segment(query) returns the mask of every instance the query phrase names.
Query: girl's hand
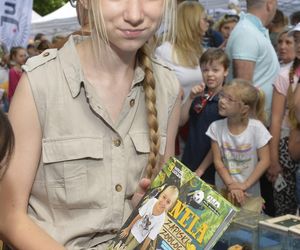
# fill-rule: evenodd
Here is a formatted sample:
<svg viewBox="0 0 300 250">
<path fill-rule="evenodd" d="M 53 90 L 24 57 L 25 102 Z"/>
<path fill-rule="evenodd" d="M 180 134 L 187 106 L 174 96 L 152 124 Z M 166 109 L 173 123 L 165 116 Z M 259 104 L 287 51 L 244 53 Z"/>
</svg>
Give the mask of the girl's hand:
<svg viewBox="0 0 300 250">
<path fill-rule="evenodd" d="M 189 96 L 192 100 L 198 96 L 201 96 L 199 95 L 203 94 L 205 87 L 206 86 L 202 83 L 198 85 L 196 85 L 191 89 L 190 96 Z"/>
<path fill-rule="evenodd" d="M 236 189 L 243 190 L 241 191 L 246 191 L 247 187 L 245 183 L 235 182 L 233 182 L 229 184 L 227 188 L 228 188 L 229 191 Z"/>
<path fill-rule="evenodd" d="M 239 189 L 234 189 L 232 190 L 231 190 L 229 194 L 233 201 L 237 201 L 240 205 L 243 205 L 246 199 L 246 193 L 243 191 Z"/>
<path fill-rule="evenodd" d="M 150 187 L 151 181 L 151 180 L 147 178 L 143 178 L 139 181 L 139 185 L 137 190 L 134 194 L 131 200 L 131 202 L 134 209 L 138 204 L 146 192 L 149 187 Z"/>
<path fill-rule="evenodd" d="M 122 230 L 121 229 L 120 238 L 124 238 L 128 236 L 130 232 L 130 230 L 128 227 L 126 228 Z"/>
<path fill-rule="evenodd" d="M 277 161 L 271 161 L 271 163 L 267 171 L 267 177 L 270 182 L 274 183 L 276 180 L 280 172 L 281 174 L 282 172 L 282 168 L 279 162 Z"/>
</svg>

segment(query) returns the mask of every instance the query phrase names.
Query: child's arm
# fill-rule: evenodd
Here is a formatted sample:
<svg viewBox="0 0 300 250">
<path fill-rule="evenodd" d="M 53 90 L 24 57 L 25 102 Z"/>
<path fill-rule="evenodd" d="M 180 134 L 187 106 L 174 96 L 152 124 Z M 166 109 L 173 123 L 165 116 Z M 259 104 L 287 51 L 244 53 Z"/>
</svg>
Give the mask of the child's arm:
<svg viewBox="0 0 300 250">
<path fill-rule="evenodd" d="M 272 117 L 271 121 L 270 132 L 272 136 L 272 138 L 270 142 L 270 151 L 271 163 L 269 168 L 267 172 L 267 176 L 270 181 L 273 182 L 276 180 L 279 173 L 282 172 L 282 168 L 279 162 L 279 144 L 280 140 L 281 126 L 284 115 L 285 108 L 286 102 L 286 97 L 282 94 L 279 93 L 276 89 L 276 87 L 273 88 L 272 107 Z"/>
<path fill-rule="evenodd" d="M 142 247 L 141 246 L 140 250 L 146 250 L 149 245 L 151 241 L 151 240 L 148 236 L 144 241 Z"/>
<path fill-rule="evenodd" d="M 189 97 L 182 106 L 181 108 L 180 121 L 179 125 L 182 126 L 188 121 L 189 117 L 189 111 L 192 103 L 195 97 L 196 97 L 203 93 L 205 87 L 203 84 L 199 84 L 199 85 L 194 86 L 191 91 Z"/>
<path fill-rule="evenodd" d="M 266 145 L 262 147 L 257 150 L 259 160 L 255 168 L 249 177 L 242 183 L 232 183 L 229 188 L 229 190 L 232 190 L 237 188 L 242 190 L 245 191 L 249 188 L 255 183 L 256 183 L 263 174 L 268 168 L 270 164 L 270 155 L 269 144 L 266 144 Z"/>
<path fill-rule="evenodd" d="M 213 156 L 212 149 L 210 149 L 208 153 L 207 153 L 205 157 L 199 166 L 196 171 L 195 171 L 198 176 L 201 177 L 209 166 L 213 163 Z"/>
<path fill-rule="evenodd" d="M 216 170 L 220 176 L 227 187 L 236 181 L 231 177 L 231 176 L 228 170 L 224 165 L 222 161 L 221 153 L 218 145 L 216 141 L 212 140 L 211 141 L 211 148 L 213 155 L 213 160 Z"/>
<path fill-rule="evenodd" d="M 129 234 L 131 229 L 138 220 L 142 218 L 142 217 L 139 213 L 132 221 L 129 225 L 129 226 L 123 229 L 120 234 L 120 237 L 123 238 L 127 237 Z"/>
</svg>

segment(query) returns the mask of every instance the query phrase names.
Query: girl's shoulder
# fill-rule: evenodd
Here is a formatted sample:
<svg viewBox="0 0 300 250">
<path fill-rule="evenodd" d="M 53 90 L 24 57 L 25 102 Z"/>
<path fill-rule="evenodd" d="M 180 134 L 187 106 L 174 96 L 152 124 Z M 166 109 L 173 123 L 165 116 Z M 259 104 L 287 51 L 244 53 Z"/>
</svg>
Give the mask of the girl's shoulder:
<svg viewBox="0 0 300 250">
<path fill-rule="evenodd" d="M 47 63 L 52 60 L 54 60 L 57 56 L 57 49 L 46 49 L 42 54 L 32 57 L 27 60 L 26 64 L 21 67 L 27 72 L 30 72 L 39 67 Z"/>
<path fill-rule="evenodd" d="M 251 128 L 255 133 L 259 131 L 265 131 L 269 133 L 267 128 L 260 120 L 252 118 L 249 119 L 248 128 Z"/>
<path fill-rule="evenodd" d="M 215 120 L 217 121 L 212 122 L 212 125 L 219 127 L 226 127 L 227 125 L 227 118 L 222 118 L 224 119 Z"/>
<path fill-rule="evenodd" d="M 167 89 L 169 93 L 169 94 L 177 96 L 179 92 L 180 85 L 175 73 L 164 61 L 158 58 L 152 58 L 152 62 L 153 72 L 157 82 L 157 88 L 160 89 Z"/>
<path fill-rule="evenodd" d="M 266 127 L 265 126 L 260 120 L 252 118 L 249 118 L 249 122 L 248 126 L 262 127 Z"/>
<path fill-rule="evenodd" d="M 228 129 L 227 124 L 227 118 L 223 118 L 223 119 L 213 121 L 210 125 L 208 130 L 213 131 L 215 131 L 217 133 L 223 133 L 223 131 Z"/>
</svg>

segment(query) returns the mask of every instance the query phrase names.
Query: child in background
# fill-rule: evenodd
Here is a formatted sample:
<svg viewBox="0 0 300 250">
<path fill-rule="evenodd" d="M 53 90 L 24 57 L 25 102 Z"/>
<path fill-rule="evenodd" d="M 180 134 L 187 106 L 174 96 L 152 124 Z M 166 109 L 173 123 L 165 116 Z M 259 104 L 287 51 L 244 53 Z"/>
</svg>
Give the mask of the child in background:
<svg viewBox="0 0 300 250">
<path fill-rule="evenodd" d="M 159 195 L 158 199 L 154 198 L 150 198 L 139 210 L 138 214 L 132 221 L 129 226 L 121 231 L 121 238 L 125 238 L 129 235 L 125 243 L 125 249 L 130 250 L 134 249 L 143 242 L 142 247 L 139 249 L 143 250 L 147 249 L 151 241 L 155 240 L 162 227 L 164 223 L 166 214 L 169 210 L 175 203 L 177 199 L 179 194 L 179 189 L 175 186 L 169 186 Z"/>
<path fill-rule="evenodd" d="M 9 71 L 9 80 L 8 95 L 8 99 L 10 103 L 12 98 L 14 94 L 14 93 L 22 74 L 22 70 L 21 66 L 25 64 L 27 59 L 27 55 L 26 50 L 22 47 L 12 47 L 10 51 L 10 61 L 11 59 L 13 65 L 12 66 Z"/>
<path fill-rule="evenodd" d="M 0 109 L 0 181 L 5 171 L 11 156 L 13 152 L 14 144 L 14 136 L 12 128 L 8 119 L 6 115 Z"/>
<path fill-rule="evenodd" d="M 261 91 L 257 90 L 250 81 L 239 79 L 235 79 L 230 84 L 225 86 L 220 94 L 219 105 L 219 114 L 227 118 L 213 122 L 206 133 L 211 139 L 211 144 L 215 166 L 217 171 L 216 178 L 216 186 L 219 192 L 227 195 L 232 200 L 243 207 L 249 209 L 256 211 L 261 211 L 262 207 L 262 200 L 260 190 L 259 178 L 266 170 L 270 163 L 270 156 L 268 143 L 271 138 L 271 135 L 263 124 L 264 118 L 264 114 L 263 110 L 264 104 L 264 97 Z M 253 205 L 253 200 L 256 207 L 248 207 L 249 204 Z"/>
<path fill-rule="evenodd" d="M 210 139 L 205 133 L 212 122 L 222 118 L 218 112 L 218 103 L 219 99 L 218 94 L 222 87 L 225 79 L 228 73 L 229 61 L 227 56 L 222 49 L 210 48 L 200 57 L 200 65 L 203 77 L 204 83 L 194 86 L 191 91 L 189 97 L 183 105 L 181 111 L 181 116 L 180 123 L 183 124 L 189 119 L 189 134 L 182 158 L 182 162 L 187 166 L 205 181 L 210 184 L 214 185 L 215 175 L 215 169 L 212 165 L 213 161 L 211 150 Z"/>
</svg>

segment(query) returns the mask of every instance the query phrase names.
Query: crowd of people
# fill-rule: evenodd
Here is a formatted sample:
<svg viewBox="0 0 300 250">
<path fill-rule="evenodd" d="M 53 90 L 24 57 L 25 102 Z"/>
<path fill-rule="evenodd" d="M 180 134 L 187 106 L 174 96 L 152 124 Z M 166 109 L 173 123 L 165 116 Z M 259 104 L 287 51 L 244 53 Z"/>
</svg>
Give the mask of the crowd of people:
<svg viewBox="0 0 300 250">
<path fill-rule="evenodd" d="M 105 249 L 109 244 L 166 160 L 173 155 L 237 206 L 273 216 L 288 214 L 299 214 L 300 202 L 300 10 L 288 17 L 278 8 L 277 0 L 247 0 L 247 11 L 241 12 L 235 1 L 230 1 L 230 11 L 216 20 L 208 16 L 204 6 L 197 1 L 159 0 L 155 1 L 121 0 L 116 2 L 107 0 L 78 0 L 71 3 L 76 7 L 81 30 L 68 37 L 56 36 L 50 41 L 41 33 L 26 48 L 14 47 L 9 51 L 1 44 L 1 81 L 0 148 L 0 238 L 5 241 L 7 249 L 70 249 Z M 132 234 L 133 226 L 123 233 L 124 238 Z M 147 246 L 154 239 L 146 237 Z M 125 243 L 137 245 L 129 240 Z"/>
</svg>

